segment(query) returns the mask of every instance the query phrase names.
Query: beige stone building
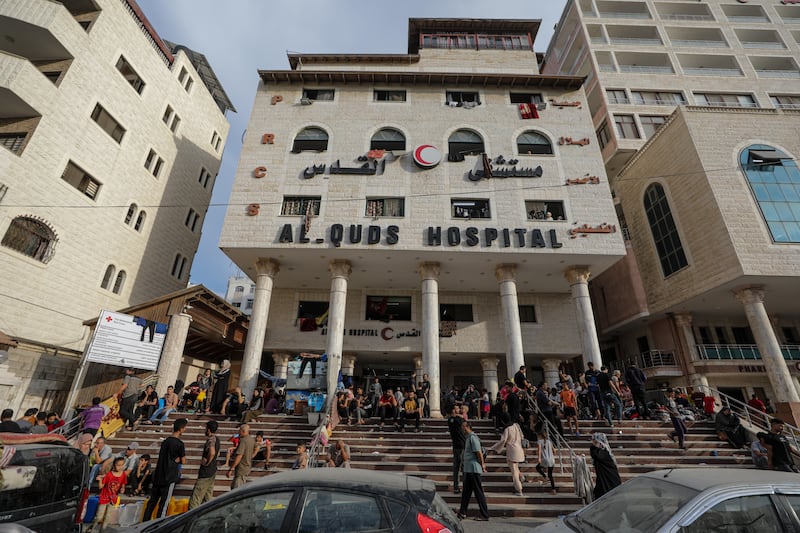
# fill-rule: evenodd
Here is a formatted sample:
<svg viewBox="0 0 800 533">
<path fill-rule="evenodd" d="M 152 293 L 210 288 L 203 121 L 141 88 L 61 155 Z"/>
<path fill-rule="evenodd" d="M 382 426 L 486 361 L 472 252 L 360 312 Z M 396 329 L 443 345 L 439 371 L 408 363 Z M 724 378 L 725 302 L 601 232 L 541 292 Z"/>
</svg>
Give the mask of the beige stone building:
<svg viewBox="0 0 800 533">
<path fill-rule="evenodd" d="M 797 402 L 800 349 L 800 178 L 797 167 L 800 102 L 800 6 L 790 2 L 714 0 L 703 2 L 580 0 L 568 2 L 546 57 L 545 73 L 586 74 L 590 110 L 613 190 L 627 248 L 627 257 L 592 282 L 591 289 L 604 358 L 619 366 L 636 359 L 645 367 L 653 385 L 707 384 L 744 401 L 753 394 L 779 402 Z"/>
<path fill-rule="evenodd" d="M 391 385 L 406 385 L 411 371 L 431 375 L 433 412 L 437 411 L 440 388 L 473 383 L 493 391 L 523 363 L 535 368 L 533 379 L 555 380 L 559 363 L 576 368 L 600 356 L 587 288 L 588 274 L 601 272 L 623 256 L 624 249 L 580 77 L 540 75 L 533 47 L 539 20 L 410 19 L 408 53 L 379 55 L 289 54 L 290 70 L 262 71 L 220 242 L 221 249 L 257 284 L 242 372 L 245 389 L 252 389 L 260 366 L 285 376 L 287 360 L 302 351 L 327 352 L 335 369 L 364 380 L 375 374 Z"/>
<path fill-rule="evenodd" d="M 186 287 L 229 127 L 224 113 L 233 107 L 203 55 L 161 39 L 133 0 L 6 0 L 0 3 L 0 208 L 0 329 L 8 338 L 0 339 L 0 407 L 61 409 L 89 329 L 81 323 L 104 309 L 119 309 Z"/>
</svg>

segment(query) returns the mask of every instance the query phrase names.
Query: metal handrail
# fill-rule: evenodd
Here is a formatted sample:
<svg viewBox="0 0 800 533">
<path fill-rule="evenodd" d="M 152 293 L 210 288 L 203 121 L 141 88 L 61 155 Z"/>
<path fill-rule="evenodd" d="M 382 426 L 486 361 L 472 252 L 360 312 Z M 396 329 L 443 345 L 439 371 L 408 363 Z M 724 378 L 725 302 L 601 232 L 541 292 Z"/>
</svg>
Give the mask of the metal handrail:
<svg viewBox="0 0 800 533">
<path fill-rule="evenodd" d="M 716 389 L 704 385 L 700 385 L 694 388 L 703 390 L 705 393 L 720 399 L 722 407 L 729 407 L 742 421 L 748 425 L 750 430 L 757 429 L 754 433 L 760 431 L 768 432 L 770 429 L 770 425 L 769 421 L 774 415 L 767 414 L 743 402 L 723 393 Z M 800 453 L 800 429 L 788 423 L 784 423 L 784 432 L 790 441 L 795 453 Z"/>
<path fill-rule="evenodd" d="M 335 399 L 328 399 L 326 407 L 312 435 L 313 435 L 308 452 L 308 456 L 309 460 L 307 466 L 309 468 L 315 468 L 323 465 L 318 464 L 318 455 L 325 445 L 322 436 L 322 432 L 327 431 L 327 425 L 331 424 L 331 430 L 335 429 L 339 422 L 338 412 L 335 408 Z"/>
</svg>

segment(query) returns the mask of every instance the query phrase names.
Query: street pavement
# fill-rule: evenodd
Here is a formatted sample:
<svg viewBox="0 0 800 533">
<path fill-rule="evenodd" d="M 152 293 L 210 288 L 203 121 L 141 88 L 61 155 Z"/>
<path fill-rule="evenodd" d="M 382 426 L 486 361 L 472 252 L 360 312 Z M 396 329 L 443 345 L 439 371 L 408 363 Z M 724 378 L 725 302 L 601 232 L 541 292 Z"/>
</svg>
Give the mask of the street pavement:
<svg viewBox="0 0 800 533">
<path fill-rule="evenodd" d="M 526 533 L 535 527 L 549 521 L 545 519 L 529 518 L 499 517 L 492 518 L 487 522 L 472 520 L 470 517 L 462 521 L 465 533 Z"/>
</svg>

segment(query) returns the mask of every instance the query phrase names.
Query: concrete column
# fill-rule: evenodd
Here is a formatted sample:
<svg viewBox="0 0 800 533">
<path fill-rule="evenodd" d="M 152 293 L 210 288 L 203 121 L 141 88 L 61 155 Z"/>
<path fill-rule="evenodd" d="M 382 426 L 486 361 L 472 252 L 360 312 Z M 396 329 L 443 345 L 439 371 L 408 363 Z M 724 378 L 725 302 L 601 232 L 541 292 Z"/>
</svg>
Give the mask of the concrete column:
<svg viewBox="0 0 800 533">
<path fill-rule="evenodd" d="M 576 314 L 579 336 L 581 341 L 584 369 L 590 361 L 594 363 L 596 370 L 602 366 L 602 361 L 596 329 L 588 287 L 588 282 L 591 274 L 587 266 L 572 266 L 567 268 L 564 274 L 571 287 L 573 300 L 576 306 Z"/>
<path fill-rule="evenodd" d="M 438 280 L 440 273 L 440 263 L 426 262 L 419 265 L 419 270 L 422 281 L 421 291 L 422 295 L 422 315 L 423 373 L 427 373 L 430 381 L 429 404 L 431 418 L 442 418 L 440 403 L 441 393 L 439 340 L 439 315 Z"/>
<path fill-rule="evenodd" d="M 559 388 L 558 384 L 560 380 L 559 369 L 561 361 L 560 359 L 544 359 L 542 362 L 545 380 L 551 388 L 554 387 Z"/>
<path fill-rule="evenodd" d="M 763 286 L 747 286 L 734 290 L 734 294 L 737 300 L 743 304 L 749 325 L 752 331 L 774 393 L 776 403 L 795 402 L 800 402 L 797 385 L 788 368 L 780 350 L 780 346 L 773 330 L 763 302 L 764 298 Z"/>
<path fill-rule="evenodd" d="M 520 322 L 515 276 L 516 272 L 516 264 L 499 264 L 495 270 L 495 276 L 498 281 L 506 340 L 506 368 L 510 378 L 521 366 L 525 364 Z"/>
<path fill-rule="evenodd" d="M 497 369 L 499 361 L 498 357 L 483 357 L 480 361 L 483 372 L 483 385 L 487 390 L 489 395 L 490 401 L 493 404 L 497 396 L 499 389 L 498 374 Z"/>
<path fill-rule="evenodd" d="M 423 364 L 423 358 L 420 356 L 416 356 L 413 358 L 414 366 L 414 372 L 416 373 L 418 381 L 421 381 L 424 373 Z"/>
<path fill-rule="evenodd" d="M 274 279 L 279 270 L 279 262 L 268 258 L 261 258 L 256 261 L 256 283 L 252 313 L 250 319 L 239 380 L 239 384 L 245 397 L 250 399 L 258 381 L 262 355 L 266 332 L 269 310 Z"/>
<path fill-rule="evenodd" d="M 274 363 L 274 370 L 273 374 L 276 378 L 281 379 L 287 379 L 288 371 L 288 363 L 291 357 L 289 354 L 281 354 L 275 353 L 272 355 Z"/>
<path fill-rule="evenodd" d="M 689 385 L 693 387 L 704 386 L 708 386 L 708 380 L 703 376 L 697 373 L 695 369 L 694 362 L 698 360 L 698 351 L 692 327 L 692 316 L 688 313 L 675 313 L 673 317 L 675 325 L 678 331 L 680 347 L 684 355 L 683 359 L 686 365 L 686 369 L 688 376 Z"/>
<path fill-rule="evenodd" d="M 157 371 L 159 378 L 157 384 L 157 392 L 161 398 L 166 393 L 167 387 L 173 385 L 179 376 L 185 344 L 192 318 L 189 314 L 183 313 L 171 315 L 168 326 L 168 331 L 165 337 L 163 348 Z"/>
<path fill-rule="evenodd" d="M 328 406 L 335 400 L 338 374 L 342 364 L 342 353 L 346 307 L 347 287 L 352 268 L 350 262 L 345 260 L 332 260 L 328 266 L 331 273 L 331 281 L 327 343 L 328 364 L 327 369 L 327 384 Z"/>
</svg>

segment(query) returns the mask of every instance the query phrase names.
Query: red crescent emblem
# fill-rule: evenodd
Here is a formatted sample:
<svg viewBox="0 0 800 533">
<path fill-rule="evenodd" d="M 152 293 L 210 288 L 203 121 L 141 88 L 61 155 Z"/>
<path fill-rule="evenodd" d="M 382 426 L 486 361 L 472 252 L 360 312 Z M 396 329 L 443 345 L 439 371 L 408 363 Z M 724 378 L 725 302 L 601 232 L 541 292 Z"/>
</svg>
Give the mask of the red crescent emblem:
<svg viewBox="0 0 800 533">
<path fill-rule="evenodd" d="M 420 166 L 426 168 L 430 168 L 437 165 L 441 160 L 441 152 L 434 145 L 425 144 L 417 147 L 413 156 L 416 163 Z"/>
<path fill-rule="evenodd" d="M 381 336 L 383 340 L 389 340 L 393 338 L 393 336 L 389 336 L 389 332 L 393 332 L 393 328 L 389 327 L 388 327 L 381 329 Z"/>
</svg>

